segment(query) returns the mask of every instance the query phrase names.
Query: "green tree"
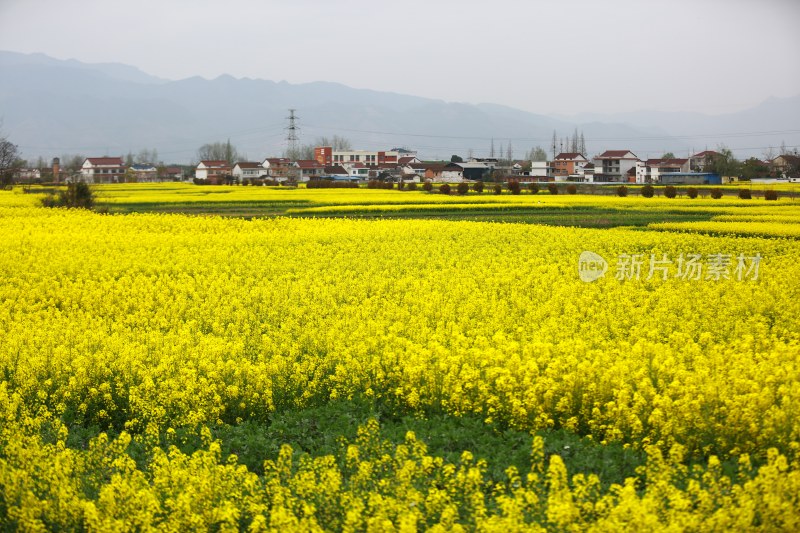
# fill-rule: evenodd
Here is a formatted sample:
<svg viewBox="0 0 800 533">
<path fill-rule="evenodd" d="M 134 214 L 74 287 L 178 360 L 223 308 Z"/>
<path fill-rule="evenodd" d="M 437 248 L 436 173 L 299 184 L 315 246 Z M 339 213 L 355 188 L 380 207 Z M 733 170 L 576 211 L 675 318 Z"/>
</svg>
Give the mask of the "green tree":
<svg viewBox="0 0 800 533">
<path fill-rule="evenodd" d="M 762 178 L 766 177 L 769 173 L 769 167 L 755 157 L 751 157 L 741 164 L 741 178 L 744 180 L 749 181 L 753 179 Z"/>
<path fill-rule="evenodd" d="M 463 162 L 463 158 L 459 156 L 454 154 L 453 156 L 452 154 L 450 161 L 455 163 L 459 163 Z"/>
<path fill-rule="evenodd" d="M 724 146 L 719 146 L 716 155 L 708 155 L 705 168 L 706 172 L 710 172 L 718 175 L 721 177 L 739 177 L 741 170 L 741 164 L 733 155 L 731 150 Z"/>
<path fill-rule="evenodd" d="M 674 159 L 676 158 L 673 152 L 666 152 L 663 156 L 662 154 L 662 159 Z"/>
</svg>

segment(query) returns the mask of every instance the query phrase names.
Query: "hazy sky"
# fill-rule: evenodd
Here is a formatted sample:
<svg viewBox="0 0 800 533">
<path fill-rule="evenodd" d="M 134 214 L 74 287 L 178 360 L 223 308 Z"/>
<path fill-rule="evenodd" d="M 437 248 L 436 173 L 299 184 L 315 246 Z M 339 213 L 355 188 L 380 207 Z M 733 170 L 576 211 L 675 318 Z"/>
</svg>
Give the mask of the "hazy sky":
<svg viewBox="0 0 800 533">
<path fill-rule="evenodd" d="M 800 94 L 800 0 L 493 0 L 409 0 L 386 2 L 378 0 L 69 0 L 0 0 L 0 49 L 21 52 L 41 52 L 60 59 L 77 59 L 86 62 L 122 62 L 169 80 L 199 75 L 210 79 L 222 74 L 289 82 L 334 81 L 351 86 L 473 103 L 492 102 L 541 113 L 615 112 L 648 109 L 671 111 L 685 110 L 717 114 L 751 107 L 771 96 L 783 97 Z"/>
</svg>

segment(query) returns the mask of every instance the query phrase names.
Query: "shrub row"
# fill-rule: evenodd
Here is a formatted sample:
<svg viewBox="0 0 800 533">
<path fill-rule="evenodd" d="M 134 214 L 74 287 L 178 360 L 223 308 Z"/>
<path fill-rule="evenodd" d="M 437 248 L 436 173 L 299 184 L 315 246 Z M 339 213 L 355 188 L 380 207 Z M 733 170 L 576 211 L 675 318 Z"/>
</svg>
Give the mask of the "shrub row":
<svg viewBox="0 0 800 533">
<path fill-rule="evenodd" d="M 315 180 L 307 182 L 306 188 L 311 189 L 338 188 L 342 188 L 355 189 L 359 188 L 358 183 L 346 181 Z"/>
</svg>

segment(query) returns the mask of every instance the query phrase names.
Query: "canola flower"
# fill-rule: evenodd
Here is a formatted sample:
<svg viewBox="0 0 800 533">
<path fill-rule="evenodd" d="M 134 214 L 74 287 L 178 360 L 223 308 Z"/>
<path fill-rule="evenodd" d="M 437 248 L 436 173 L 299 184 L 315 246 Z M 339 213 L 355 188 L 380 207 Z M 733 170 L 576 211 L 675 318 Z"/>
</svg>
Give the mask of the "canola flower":
<svg viewBox="0 0 800 533">
<path fill-rule="evenodd" d="M 653 229 L 697 232 L 713 234 L 718 234 L 766 236 L 794 238 L 800 237 L 800 218 L 788 217 L 773 219 L 750 217 L 744 219 L 736 217 L 736 219 L 720 218 L 710 221 L 674 222 L 652 223 L 647 226 Z"/>
<path fill-rule="evenodd" d="M 797 529 L 800 395 L 800 281 L 795 240 L 463 222 L 312 219 L 232 220 L 174 215 L 108 215 L 32 208 L 9 195 L 0 200 L 0 276 L 0 512 L 6 526 L 27 529 L 90 529 L 415 530 L 616 529 L 626 527 L 693 529 Z M 531 473 L 508 472 L 507 484 L 490 485 L 480 464 L 467 455 L 456 466 L 430 456 L 412 434 L 403 447 L 386 447 L 370 427 L 338 457 L 315 458 L 291 465 L 288 449 L 258 477 L 231 457 L 222 457 L 206 426 L 268 420 L 272 411 L 359 395 L 408 411 L 474 414 L 520 429 L 566 428 L 601 442 L 619 441 L 647 451 L 651 460 L 640 478 L 603 493 L 597 479 L 569 477 L 558 457 L 543 458 L 535 445 Z M 764 257 L 758 280 L 619 280 L 610 275 L 590 284 L 579 280 L 576 260 L 585 249 L 610 258 L 621 254 L 739 253 Z M 86 451 L 65 446 L 70 426 L 96 426 L 122 432 L 116 440 L 98 437 Z M 742 475 L 734 480 L 722 474 L 713 458 L 703 471 L 686 471 L 684 457 L 739 457 Z M 161 443 L 178 428 L 203 433 L 207 449 L 188 455 Z M 125 452 L 132 438 L 148 445 L 152 459 L 143 467 Z M 750 457 L 764 465 L 750 472 Z"/>
</svg>

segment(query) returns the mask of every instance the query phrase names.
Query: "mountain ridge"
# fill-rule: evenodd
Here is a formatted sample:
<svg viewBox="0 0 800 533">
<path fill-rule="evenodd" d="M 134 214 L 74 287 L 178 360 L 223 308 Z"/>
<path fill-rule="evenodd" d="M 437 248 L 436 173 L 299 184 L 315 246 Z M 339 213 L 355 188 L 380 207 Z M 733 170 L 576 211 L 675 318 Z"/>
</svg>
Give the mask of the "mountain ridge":
<svg viewBox="0 0 800 533">
<path fill-rule="evenodd" d="M 511 143 L 517 158 L 538 144 L 549 153 L 554 129 L 560 138 L 570 136 L 576 128 L 584 133 L 589 154 L 616 148 L 630 149 L 642 157 L 656 157 L 667 151 L 685 155 L 706 139 L 691 136 L 760 131 L 755 129 L 742 130 L 741 119 L 753 128 L 775 123 L 790 145 L 799 144 L 798 134 L 784 134 L 800 123 L 800 99 L 773 99 L 753 109 L 719 119 L 712 115 L 635 112 L 615 115 L 583 114 L 567 119 L 560 116 L 531 113 L 496 103 L 469 104 L 367 89 L 356 89 L 337 82 L 316 81 L 302 84 L 222 75 L 210 80 L 197 76 L 176 80 L 164 80 L 127 65 L 111 63 L 91 64 L 51 58 L 42 54 L 22 54 L 0 51 L 0 117 L 4 118 L 3 133 L 20 146 L 24 157 L 55 156 L 73 152 L 85 155 L 118 155 L 154 147 L 167 162 L 190 162 L 202 144 L 228 139 L 253 159 L 279 154 L 283 149 L 288 108 L 299 110 L 302 144 L 311 144 L 317 137 L 339 135 L 349 138 L 355 148 L 384 149 L 404 145 L 418 150 L 423 158 L 448 158 L 453 154 L 487 156 L 493 139 L 496 150 Z M 778 146 L 780 134 L 707 139 L 713 144 L 735 139 L 742 146 Z"/>
</svg>

